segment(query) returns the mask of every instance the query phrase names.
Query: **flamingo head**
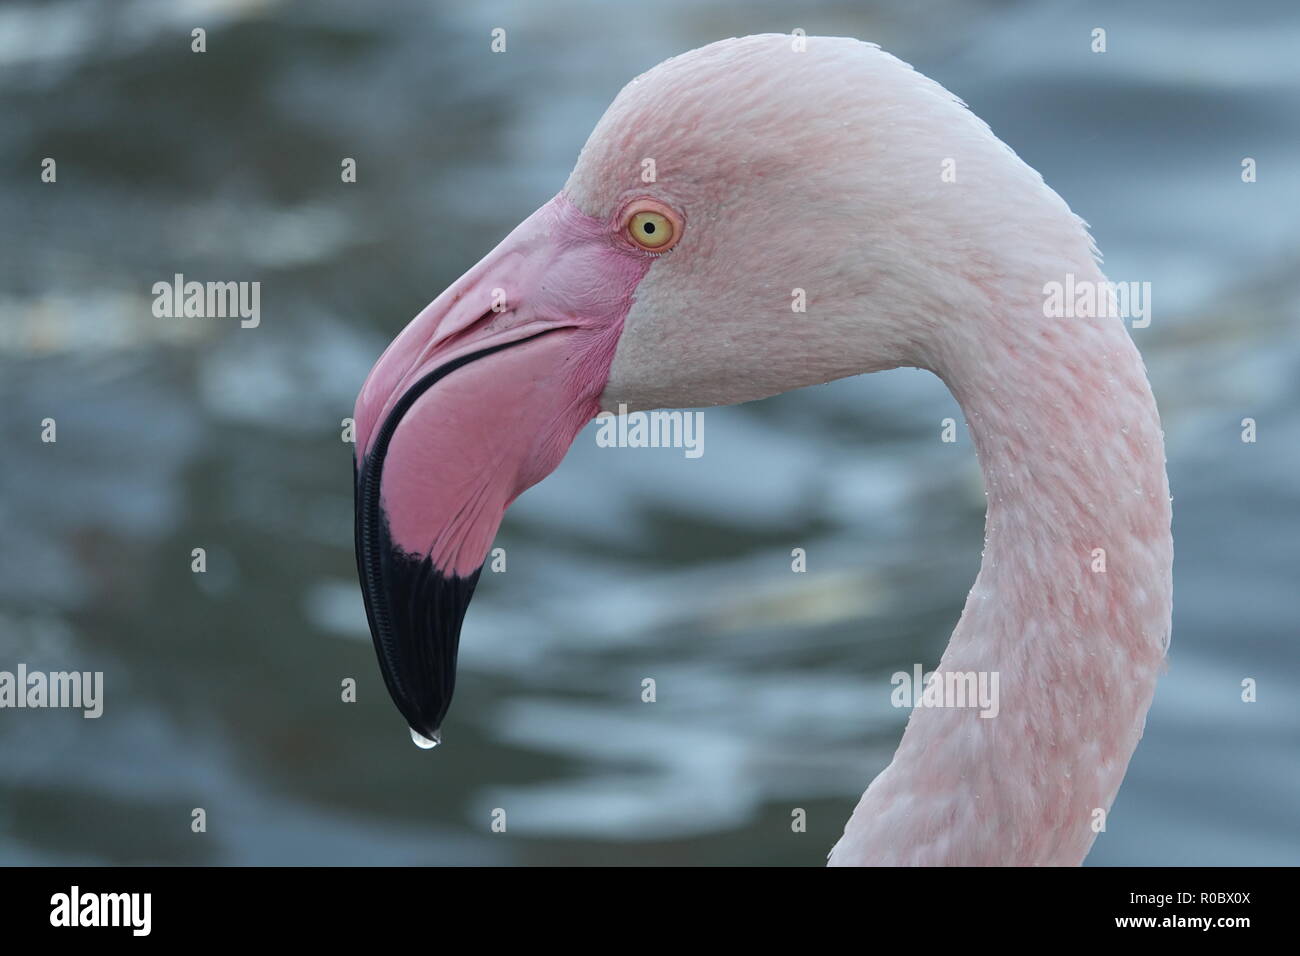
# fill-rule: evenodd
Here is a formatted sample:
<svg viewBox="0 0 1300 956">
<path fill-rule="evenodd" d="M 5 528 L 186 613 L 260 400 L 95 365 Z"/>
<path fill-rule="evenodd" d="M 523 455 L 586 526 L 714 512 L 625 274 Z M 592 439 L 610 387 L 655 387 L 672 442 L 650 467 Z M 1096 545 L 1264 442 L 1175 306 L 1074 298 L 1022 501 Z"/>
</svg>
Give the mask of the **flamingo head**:
<svg viewBox="0 0 1300 956">
<path fill-rule="evenodd" d="M 384 352 L 362 387 L 356 406 L 357 557 L 369 621 L 387 688 L 413 730 L 435 741 L 451 698 L 461 622 L 487 552 L 509 503 L 556 468 L 577 433 L 600 410 L 731 404 L 863 372 L 903 365 L 933 366 L 944 344 L 961 340 L 951 326 L 939 334 L 938 320 L 958 322 L 992 268 L 982 251 L 1008 244 L 1007 225 L 942 178 L 945 157 L 962 157 L 959 178 L 996 192 L 1003 203 L 1044 188 L 950 93 L 877 48 L 855 40 L 769 35 L 722 41 L 669 60 L 625 86 L 592 133 L 564 189 L 413 319 Z"/>
</svg>

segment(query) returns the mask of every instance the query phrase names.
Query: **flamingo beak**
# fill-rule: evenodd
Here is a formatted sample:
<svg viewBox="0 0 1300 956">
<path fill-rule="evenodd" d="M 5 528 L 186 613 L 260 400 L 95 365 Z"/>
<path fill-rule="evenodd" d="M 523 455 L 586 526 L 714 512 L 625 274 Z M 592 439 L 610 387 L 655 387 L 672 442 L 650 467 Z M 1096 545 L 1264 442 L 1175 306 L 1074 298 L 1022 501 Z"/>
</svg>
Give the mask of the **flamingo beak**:
<svg viewBox="0 0 1300 956">
<path fill-rule="evenodd" d="M 385 351 L 364 383 L 356 404 L 355 534 L 358 569 L 372 637 L 387 689 L 414 733 L 436 743 L 453 694 L 461 626 L 488 551 L 508 505 L 557 467 L 581 427 L 595 415 L 633 288 L 645 270 L 612 269 L 603 224 L 582 215 L 561 194 L 533 214 L 487 256 L 420 313 Z"/>
</svg>

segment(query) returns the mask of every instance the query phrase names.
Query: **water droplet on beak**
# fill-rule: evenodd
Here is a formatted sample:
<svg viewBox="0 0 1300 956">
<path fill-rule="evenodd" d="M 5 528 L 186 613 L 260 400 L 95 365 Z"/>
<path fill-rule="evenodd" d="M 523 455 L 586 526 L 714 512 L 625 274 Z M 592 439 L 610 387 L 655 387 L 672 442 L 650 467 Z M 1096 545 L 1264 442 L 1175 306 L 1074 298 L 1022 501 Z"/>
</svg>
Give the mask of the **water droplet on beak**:
<svg viewBox="0 0 1300 956">
<path fill-rule="evenodd" d="M 411 738 L 417 747 L 426 750 L 433 749 L 442 743 L 440 732 L 436 732 L 432 738 L 426 737 L 411 727 L 410 732 Z"/>
</svg>

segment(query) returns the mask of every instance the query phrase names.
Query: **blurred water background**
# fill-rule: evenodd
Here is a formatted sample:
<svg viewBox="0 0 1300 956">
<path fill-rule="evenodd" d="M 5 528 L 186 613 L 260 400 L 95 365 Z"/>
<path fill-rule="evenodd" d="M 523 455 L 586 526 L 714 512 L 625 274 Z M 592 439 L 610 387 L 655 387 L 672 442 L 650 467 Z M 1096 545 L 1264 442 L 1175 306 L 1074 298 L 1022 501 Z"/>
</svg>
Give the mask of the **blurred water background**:
<svg viewBox="0 0 1300 956">
<path fill-rule="evenodd" d="M 418 752 L 385 693 L 369 641 L 352 556 L 351 450 L 338 435 L 369 365 L 410 317 L 560 187 L 590 129 L 624 82 L 668 56 L 726 36 L 793 30 L 873 39 L 959 94 L 1091 224 L 1112 278 L 1153 283 L 1153 323 L 1133 333 L 1147 360 L 1165 421 L 1175 510 L 1176 606 L 1170 665 L 1093 864 L 1300 863 L 1300 667 L 1296 655 L 1300 514 L 1300 7 L 1293 3 L 828 2 L 480 3 L 62 0 L 0 6 L 0 318 L 0 668 L 104 670 L 105 713 L 0 711 L 0 863 L 821 863 L 865 786 L 890 758 L 908 713 L 889 706 L 890 673 L 937 662 L 979 563 L 984 498 L 970 439 L 939 443 L 939 420 L 958 411 L 937 379 L 905 369 L 706 413 L 705 451 L 597 448 L 592 427 L 553 476 L 523 497 L 503 524 L 508 573 L 485 574 L 463 632 L 461 674 L 442 749 Z M 199 280 L 261 280 L 262 324 L 154 318 L 151 285 L 178 272 Z M 489 833 L 492 808 L 508 808 L 509 834 Z M 809 573 L 790 574 L 791 548 L 807 548 Z M 358 159 L 358 183 L 339 182 L 343 156 Z M 208 29 L 208 53 L 189 52 L 194 26 Z M 641 678 L 657 679 L 658 703 L 640 703 Z M 1108 30 L 1108 53 L 1089 52 L 1091 29 Z M 489 53 L 492 28 L 507 29 L 507 54 Z M 193 547 L 207 548 L 208 573 L 190 573 Z M 57 158 L 58 184 L 39 182 L 45 156 Z M 791 833 L 791 808 L 808 810 L 808 833 Z M 1245 677 L 1259 681 L 1258 704 L 1239 701 Z M 190 833 L 193 807 L 207 810 L 208 833 Z M 58 420 L 57 444 L 39 441 L 44 417 Z M 1258 443 L 1240 441 L 1242 418 L 1258 420 Z M 357 679 L 358 703 L 339 701 L 344 677 Z M 1258 183 L 1240 181 L 1245 156 L 1258 160 Z"/>
</svg>

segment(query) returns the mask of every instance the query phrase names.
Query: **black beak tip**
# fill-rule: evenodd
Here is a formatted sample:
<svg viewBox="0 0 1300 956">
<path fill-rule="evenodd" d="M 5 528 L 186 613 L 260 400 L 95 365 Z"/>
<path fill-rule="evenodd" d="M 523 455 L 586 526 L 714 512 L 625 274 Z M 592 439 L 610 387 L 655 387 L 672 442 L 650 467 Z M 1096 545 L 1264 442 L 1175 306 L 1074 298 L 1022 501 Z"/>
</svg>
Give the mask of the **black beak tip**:
<svg viewBox="0 0 1300 956">
<path fill-rule="evenodd" d="M 378 593 L 367 595 L 367 609 L 378 660 L 391 697 L 413 732 L 428 740 L 437 741 L 454 692 L 460 630 L 480 572 L 465 578 L 443 574 L 428 557 L 417 558 L 389 548 L 382 558 Z"/>
<path fill-rule="evenodd" d="M 441 572 L 429 557 L 408 554 L 392 543 L 387 517 L 376 497 L 368 502 L 363 492 L 367 484 L 364 477 L 359 481 L 356 544 L 358 567 L 370 629 L 384 681 L 393 700 L 410 727 L 417 745 L 435 746 L 454 691 L 460 629 L 481 571 L 481 567 L 466 578 Z"/>
</svg>

